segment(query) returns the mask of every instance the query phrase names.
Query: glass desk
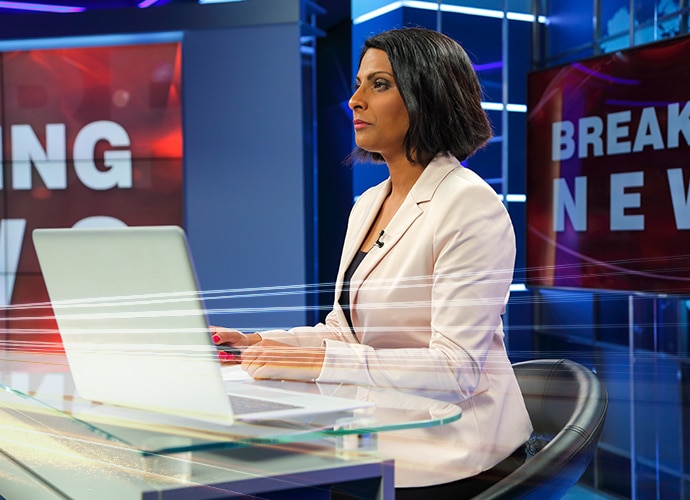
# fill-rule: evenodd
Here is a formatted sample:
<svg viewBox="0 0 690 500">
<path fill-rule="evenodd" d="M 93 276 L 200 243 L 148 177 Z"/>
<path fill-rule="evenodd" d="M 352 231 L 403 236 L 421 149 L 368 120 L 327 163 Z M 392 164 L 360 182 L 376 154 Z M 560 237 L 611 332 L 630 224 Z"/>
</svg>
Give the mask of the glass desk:
<svg viewBox="0 0 690 500">
<path fill-rule="evenodd" d="M 120 500 L 137 499 L 283 498 L 283 492 L 293 498 L 321 500 L 332 489 L 365 491 L 363 498 L 386 500 L 394 498 L 392 462 L 373 455 L 359 454 L 345 458 L 316 443 L 291 443 L 271 446 L 256 444 L 226 448 L 205 449 L 201 440 L 195 443 L 193 452 L 167 448 L 165 455 L 143 449 L 144 440 L 135 447 L 110 430 L 106 431 L 72 417 L 33 398 L 4 387 L 0 392 L 0 495 L 7 500 L 29 498 L 33 500 L 78 499 Z M 150 440 L 184 439 L 185 433 L 139 431 Z M 133 429 L 125 429 L 126 438 L 131 438 Z M 209 443 L 219 443 L 209 438 Z"/>
<path fill-rule="evenodd" d="M 458 420 L 461 416 L 461 407 L 447 402 L 397 390 L 372 387 L 289 382 L 262 381 L 253 383 L 260 386 L 280 387 L 295 391 L 320 393 L 325 395 L 358 399 L 371 402 L 373 406 L 348 412 L 313 416 L 306 421 L 279 420 L 264 422 L 238 422 L 226 427 L 180 419 L 184 423 L 162 424 L 154 414 L 83 401 L 73 396 L 66 396 L 70 404 L 69 412 L 58 408 L 64 404 L 32 396 L 0 382 L 0 412 L 50 430 L 51 435 L 75 435 L 139 451 L 143 454 L 161 454 L 210 449 L 291 443 L 352 435 L 360 435 L 406 429 L 444 425 Z"/>
<path fill-rule="evenodd" d="M 12 485 L 32 485 L 41 491 L 22 491 L 21 495 L 31 494 L 31 498 L 91 498 L 96 487 L 101 499 L 105 490 L 117 491 L 115 498 L 148 498 L 147 494 L 187 491 L 181 498 L 221 498 L 238 491 L 252 495 L 290 485 L 307 487 L 297 498 L 309 498 L 323 489 L 312 485 L 331 477 L 346 485 L 374 480 L 373 494 L 365 498 L 392 498 L 392 462 L 377 456 L 375 439 L 378 433 L 413 428 L 440 426 L 461 419 L 461 408 L 443 400 L 444 394 L 427 395 L 373 387 L 268 381 L 250 383 L 370 401 L 374 406 L 348 413 L 323 416 L 304 422 L 243 423 L 219 430 L 205 425 L 163 425 L 127 411 L 117 413 L 97 411 L 108 408 L 75 397 L 65 359 L 52 355 L 6 354 L 0 361 L 0 470 L 11 470 Z M 5 494 L 3 480 L 0 474 L 0 495 Z M 95 409 L 88 418 L 82 417 L 85 410 Z M 203 496 L 212 488 L 218 495 Z"/>
</svg>

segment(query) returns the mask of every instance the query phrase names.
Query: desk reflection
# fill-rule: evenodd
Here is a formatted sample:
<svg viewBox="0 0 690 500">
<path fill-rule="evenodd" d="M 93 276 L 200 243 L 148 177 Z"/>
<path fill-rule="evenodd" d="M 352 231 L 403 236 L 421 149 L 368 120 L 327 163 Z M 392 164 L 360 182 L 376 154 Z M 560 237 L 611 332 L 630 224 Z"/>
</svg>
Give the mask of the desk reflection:
<svg viewBox="0 0 690 500">
<path fill-rule="evenodd" d="M 367 498 L 378 499 L 393 498 L 393 462 L 371 455 L 355 455 L 343 460 L 327 442 L 332 436 L 332 428 L 322 423 L 284 423 L 275 427 L 245 424 L 271 433 L 237 437 L 230 428 L 222 432 L 202 426 L 165 426 L 136 418 L 136 412 L 123 411 L 120 417 L 109 417 L 100 421 L 88 421 L 76 417 L 85 406 L 103 407 L 81 399 L 76 395 L 64 359 L 53 355 L 6 354 L 0 362 L 0 493 L 5 498 L 57 499 L 98 497 L 103 499 L 158 498 L 164 493 L 179 494 L 186 498 L 257 496 L 287 488 L 291 491 L 299 490 L 299 498 L 323 498 L 324 489 L 346 487 L 349 482 L 373 481 L 371 493 Z M 314 384 L 304 384 L 304 390 L 319 390 Z"/>
<path fill-rule="evenodd" d="M 232 426 L 214 425 L 182 417 L 169 423 L 152 412 L 110 406 L 83 400 L 76 394 L 65 360 L 56 355 L 44 356 L 15 354 L 2 360 L 0 373 L 10 399 L 1 402 L 5 411 L 20 409 L 27 414 L 24 418 L 43 425 L 57 425 L 78 430 L 89 438 L 100 438 L 145 452 L 172 453 L 186 450 L 239 447 L 263 444 L 281 444 L 323 439 L 335 435 L 362 431 L 383 433 L 402 429 L 434 427 L 454 422 L 461 418 L 460 406 L 447 401 L 453 399 L 455 395 L 423 390 L 407 391 L 395 388 L 266 380 L 256 381 L 243 374 L 240 367 L 224 370 L 224 378 L 234 382 L 241 382 L 259 387 L 278 387 L 287 390 L 353 399 L 370 402 L 372 406 L 352 411 L 312 416 L 306 419 L 256 422 L 237 422 Z M 336 429 L 338 420 L 352 416 L 365 417 L 361 430 L 356 424 L 345 429 Z M 175 445 L 152 448 L 148 443 L 155 442 L 165 443 L 164 436 L 186 437 L 188 445 L 180 445 L 177 439 L 170 439 Z"/>
</svg>

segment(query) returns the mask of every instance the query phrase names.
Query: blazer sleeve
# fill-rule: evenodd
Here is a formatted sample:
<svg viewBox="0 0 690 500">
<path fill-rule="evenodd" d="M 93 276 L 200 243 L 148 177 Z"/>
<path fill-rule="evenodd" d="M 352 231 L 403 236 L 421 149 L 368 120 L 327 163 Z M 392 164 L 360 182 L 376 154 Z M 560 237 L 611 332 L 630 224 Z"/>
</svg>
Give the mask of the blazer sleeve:
<svg viewBox="0 0 690 500">
<path fill-rule="evenodd" d="M 319 323 L 313 326 L 307 326 L 295 327 L 288 330 L 269 330 L 258 333 L 264 338 L 282 342 L 290 345 L 302 347 L 322 347 L 325 340 L 332 340 L 342 342 L 350 342 L 350 337 L 354 338 L 348 328 L 343 328 L 338 321 L 336 311 L 332 309 L 325 319 L 324 323 Z"/>
</svg>

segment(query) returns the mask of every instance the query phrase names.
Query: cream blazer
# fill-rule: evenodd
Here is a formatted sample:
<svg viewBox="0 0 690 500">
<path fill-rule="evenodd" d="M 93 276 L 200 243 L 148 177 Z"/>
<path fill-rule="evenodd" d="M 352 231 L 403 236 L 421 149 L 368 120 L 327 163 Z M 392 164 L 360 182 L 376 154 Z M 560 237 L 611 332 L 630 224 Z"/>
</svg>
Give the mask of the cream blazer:
<svg viewBox="0 0 690 500">
<path fill-rule="evenodd" d="M 326 347 L 325 361 L 317 382 L 345 382 L 382 387 L 439 391 L 464 409 L 460 421 L 439 427 L 379 433 L 379 449 L 382 455 L 395 458 L 395 487 L 422 486 L 452 481 L 476 474 L 495 465 L 527 441 L 532 429 L 525 406 L 504 347 L 502 321 L 511 283 L 515 257 L 515 237 L 511 221 L 497 194 L 484 180 L 450 156 L 438 155 L 425 169 L 381 237 L 382 247 L 375 245 L 359 265 L 351 281 L 350 303 L 354 333 L 349 327 L 338 301 L 345 271 L 363 241 L 391 187 L 389 179 L 363 193 L 351 210 L 337 279 L 335 305 L 322 324 L 283 331 L 262 332 L 262 336 L 296 345 Z"/>
</svg>

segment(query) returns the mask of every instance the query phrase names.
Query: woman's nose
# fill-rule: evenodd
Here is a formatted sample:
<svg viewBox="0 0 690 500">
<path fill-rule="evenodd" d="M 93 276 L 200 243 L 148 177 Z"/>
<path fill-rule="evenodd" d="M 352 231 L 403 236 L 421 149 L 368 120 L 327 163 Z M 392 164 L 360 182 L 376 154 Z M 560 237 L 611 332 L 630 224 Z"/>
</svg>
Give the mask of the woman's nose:
<svg viewBox="0 0 690 500">
<path fill-rule="evenodd" d="M 363 108 L 365 105 L 360 92 L 362 87 L 357 87 L 348 102 L 348 105 L 351 110 L 354 110 L 358 108 Z"/>
</svg>

